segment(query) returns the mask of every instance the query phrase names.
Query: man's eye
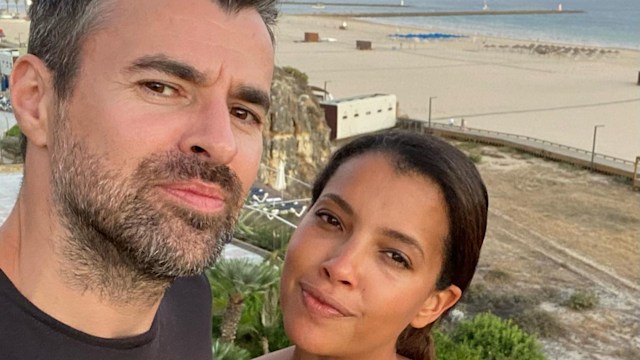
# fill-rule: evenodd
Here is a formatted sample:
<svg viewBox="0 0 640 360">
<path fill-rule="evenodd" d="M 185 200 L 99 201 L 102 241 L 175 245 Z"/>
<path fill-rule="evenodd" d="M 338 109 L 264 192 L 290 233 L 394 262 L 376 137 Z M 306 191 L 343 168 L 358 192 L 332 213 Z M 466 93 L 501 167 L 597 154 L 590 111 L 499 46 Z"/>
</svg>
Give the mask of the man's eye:
<svg viewBox="0 0 640 360">
<path fill-rule="evenodd" d="M 143 86 L 150 91 L 158 95 L 168 97 L 173 96 L 177 93 L 177 89 L 169 85 L 158 82 L 149 81 L 147 82 L 143 82 L 142 85 Z"/>
<path fill-rule="evenodd" d="M 237 107 L 232 107 L 230 111 L 230 113 L 232 116 L 241 120 L 244 122 L 249 122 L 254 123 L 261 124 L 261 119 L 256 115 L 252 112 L 243 108 Z"/>
</svg>

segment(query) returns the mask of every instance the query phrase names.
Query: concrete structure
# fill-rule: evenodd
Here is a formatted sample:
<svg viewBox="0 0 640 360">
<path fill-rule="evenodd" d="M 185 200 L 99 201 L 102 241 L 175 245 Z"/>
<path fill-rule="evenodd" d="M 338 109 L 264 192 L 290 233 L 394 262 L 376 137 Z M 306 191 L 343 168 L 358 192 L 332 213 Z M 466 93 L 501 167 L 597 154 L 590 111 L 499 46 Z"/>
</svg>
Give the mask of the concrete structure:
<svg viewBox="0 0 640 360">
<path fill-rule="evenodd" d="M 320 40 L 319 34 L 316 32 L 305 32 L 304 37 L 304 41 L 307 42 L 319 42 Z"/>
<path fill-rule="evenodd" d="M 338 140 L 347 138 L 358 135 L 391 128 L 396 125 L 397 113 L 397 103 L 396 96 L 391 94 L 373 94 L 368 95 L 324 101 L 320 103 L 325 112 L 325 117 L 327 124 L 331 129 L 331 140 Z"/>
<path fill-rule="evenodd" d="M 361 50 L 372 50 L 372 42 L 370 41 L 360 40 L 356 40 L 356 49 Z"/>
</svg>

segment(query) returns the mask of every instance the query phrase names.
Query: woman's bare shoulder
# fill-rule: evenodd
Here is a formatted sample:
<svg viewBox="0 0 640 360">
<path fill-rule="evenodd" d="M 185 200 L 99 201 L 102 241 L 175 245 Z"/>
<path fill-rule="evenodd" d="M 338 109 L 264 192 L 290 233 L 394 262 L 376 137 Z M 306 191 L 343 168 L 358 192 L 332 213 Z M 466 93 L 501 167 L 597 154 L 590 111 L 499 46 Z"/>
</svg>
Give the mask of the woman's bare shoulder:
<svg viewBox="0 0 640 360">
<path fill-rule="evenodd" d="M 254 360 L 291 360 L 293 356 L 294 348 L 293 346 L 286 348 L 264 355 L 261 356 L 257 358 L 254 358 Z"/>
</svg>

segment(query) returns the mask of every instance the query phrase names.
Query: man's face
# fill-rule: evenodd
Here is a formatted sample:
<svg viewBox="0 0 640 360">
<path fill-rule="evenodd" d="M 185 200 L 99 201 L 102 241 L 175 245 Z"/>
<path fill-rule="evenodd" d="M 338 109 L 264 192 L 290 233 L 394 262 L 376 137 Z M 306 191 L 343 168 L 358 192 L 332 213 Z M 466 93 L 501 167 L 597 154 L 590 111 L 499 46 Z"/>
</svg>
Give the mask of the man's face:
<svg viewBox="0 0 640 360">
<path fill-rule="evenodd" d="M 105 246 L 87 239 L 96 238 L 110 242 L 126 259 L 147 274 L 161 277 L 191 274 L 210 264 L 220 252 L 222 241 L 230 235 L 243 198 L 256 176 L 262 148 L 262 123 L 266 114 L 273 67 L 273 47 L 266 27 L 256 10 L 249 9 L 228 15 L 209 0 L 172 1 L 168 0 L 118 1 L 105 27 L 89 37 L 83 47 L 79 72 L 70 98 L 58 108 L 50 136 L 54 200 L 64 226 L 82 247 Z"/>
</svg>

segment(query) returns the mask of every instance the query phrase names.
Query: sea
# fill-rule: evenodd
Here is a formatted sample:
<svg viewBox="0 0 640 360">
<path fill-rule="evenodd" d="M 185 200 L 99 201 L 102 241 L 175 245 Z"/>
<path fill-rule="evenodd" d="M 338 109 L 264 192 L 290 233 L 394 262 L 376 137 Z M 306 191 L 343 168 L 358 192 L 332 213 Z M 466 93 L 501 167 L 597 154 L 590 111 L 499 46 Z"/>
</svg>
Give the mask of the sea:
<svg viewBox="0 0 640 360">
<path fill-rule="evenodd" d="M 331 13 L 457 11 L 481 11 L 486 4 L 489 10 L 555 10 L 561 4 L 563 10 L 581 10 L 585 13 L 571 14 L 474 16 L 420 17 L 404 17 L 370 18 L 371 21 L 393 25 L 419 27 L 428 32 L 434 30 L 469 35 L 490 36 L 579 45 L 640 50 L 640 0 L 489 0 L 485 1 L 481 0 L 403 0 L 404 7 L 392 7 L 366 6 L 384 4 L 399 5 L 401 0 L 332 0 L 318 2 L 314 5 L 298 5 L 282 4 L 282 13 L 298 14 Z M 332 6 L 330 2 L 351 3 L 364 6 Z"/>
</svg>

